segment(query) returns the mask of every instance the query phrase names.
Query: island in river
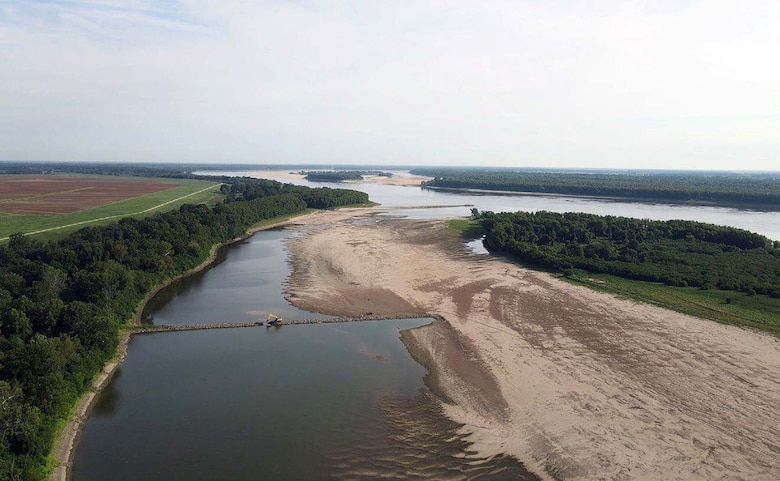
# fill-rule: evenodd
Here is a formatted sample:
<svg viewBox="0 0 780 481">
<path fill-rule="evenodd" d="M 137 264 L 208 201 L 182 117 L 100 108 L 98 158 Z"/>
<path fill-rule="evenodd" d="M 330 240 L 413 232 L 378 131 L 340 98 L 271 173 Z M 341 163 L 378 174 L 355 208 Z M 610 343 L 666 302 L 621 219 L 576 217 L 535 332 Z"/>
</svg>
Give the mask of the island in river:
<svg viewBox="0 0 780 481">
<path fill-rule="evenodd" d="M 430 369 L 429 386 L 445 400 L 445 413 L 463 426 L 463 430 L 480 456 L 511 454 L 544 479 L 780 479 L 779 450 L 780 354 L 776 339 L 769 335 L 722 325 L 568 284 L 546 273 L 528 270 L 501 259 L 464 253 L 439 221 L 416 221 L 388 218 L 360 222 L 323 215 L 316 219 L 322 225 L 292 243 L 294 270 L 289 289 L 291 302 L 302 308 L 337 315 L 403 312 L 435 312 L 447 320 L 410 331 L 404 338 L 413 355 Z"/>
</svg>

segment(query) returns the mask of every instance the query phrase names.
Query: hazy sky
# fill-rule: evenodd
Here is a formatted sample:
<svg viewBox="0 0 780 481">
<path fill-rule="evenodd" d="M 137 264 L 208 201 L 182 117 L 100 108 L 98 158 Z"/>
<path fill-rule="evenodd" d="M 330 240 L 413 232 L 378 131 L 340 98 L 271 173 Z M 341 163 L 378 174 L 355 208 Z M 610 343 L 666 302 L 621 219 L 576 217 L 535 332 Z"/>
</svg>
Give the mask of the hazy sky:
<svg viewBox="0 0 780 481">
<path fill-rule="evenodd" d="M 360 163 L 645 168 L 780 169 L 780 0 L 536 1 L 305 1 L 195 0 L 173 1 L 61 1 L 0 0 L 0 160 L 167 161 L 281 163 Z"/>
</svg>

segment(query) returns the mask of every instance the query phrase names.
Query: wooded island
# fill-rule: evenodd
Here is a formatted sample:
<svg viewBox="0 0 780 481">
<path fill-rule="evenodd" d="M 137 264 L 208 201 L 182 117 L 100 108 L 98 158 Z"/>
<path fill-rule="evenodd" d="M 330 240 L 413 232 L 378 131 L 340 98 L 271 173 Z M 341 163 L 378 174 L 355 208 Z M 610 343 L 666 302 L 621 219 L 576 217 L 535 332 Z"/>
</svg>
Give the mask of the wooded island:
<svg viewBox="0 0 780 481">
<path fill-rule="evenodd" d="M 466 189 L 534 193 L 540 193 L 672 202 L 686 202 L 704 204 L 754 206 L 771 210 L 780 210 L 780 174 L 756 173 L 743 174 L 723 172 L 714 173 L 700 172 L 616 172 L 588 171 L 575 172 L 553 171 L 516 171 L 500 169 L 419 168 L 410 170 L 411 174 L 433 176 L 433 180 L 423 183 L 424 187 L 448 189 Z"/>
</svg>

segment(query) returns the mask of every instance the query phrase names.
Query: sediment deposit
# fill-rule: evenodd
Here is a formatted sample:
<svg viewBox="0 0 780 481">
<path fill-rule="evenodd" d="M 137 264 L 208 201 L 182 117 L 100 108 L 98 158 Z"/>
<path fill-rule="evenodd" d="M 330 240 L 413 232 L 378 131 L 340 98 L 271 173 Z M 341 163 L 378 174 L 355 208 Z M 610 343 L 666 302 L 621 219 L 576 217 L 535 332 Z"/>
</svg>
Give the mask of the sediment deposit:
<svg viewBox="0 0 780 481">
<path fill-rule="evenodd" d="M 369 218 L 358 221 L 322 215 L 308 233 L 292 243 L 295 269 L 289 291 L 291 301 L 300 307 L 336 315 L 380 314 L 399 312 L 432 312 L 447 320 L 413 330 L 406 341 L 414 356 L 430 368 L 429 383 L 445 402 L 446 415 L 460 423 L 480 455 L 511 454 L 545 479 L 589 480 L 600 479 L 780 479 L 780 350 L 774 337 L 620 299 L 563 282 L 548 274 L 527 270 L 500 259 L 465 253 L 440 222 Z"/>
</svg>

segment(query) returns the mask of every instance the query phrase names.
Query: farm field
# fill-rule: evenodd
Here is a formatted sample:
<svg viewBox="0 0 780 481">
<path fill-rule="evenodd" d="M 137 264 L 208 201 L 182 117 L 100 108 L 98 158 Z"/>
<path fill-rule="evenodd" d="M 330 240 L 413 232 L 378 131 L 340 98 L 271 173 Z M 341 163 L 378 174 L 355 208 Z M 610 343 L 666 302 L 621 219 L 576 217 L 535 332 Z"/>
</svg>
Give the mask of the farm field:
<svg viewBox="0 0 780 481">
<path fill-rule="evenodd" d="M 80 176 L 56 175 L 1 175 L 0 180 L 0 242 L 6 241 L 11 234 L 21 232 L 42 240 L 56 239 L 84 227 L 110 223 L 127 216 L 141 217 L 158 212 L 176 208 L 186 203 L 213 203 L 222 196 L 218 191 L 219 183 L 189 179 L 163 179 L 136 177 Z"/>
<path fill-rule="evenodd" d="M 19 214 L 67 214 L 86 209 L 147 194 L 163 191 L 178 186 L 178 184 L 160 181 L 148 181 L 141 179 L 106 179 L 94 177 L 82 177 L 51 175 L 1 175 L 0 180 L 0 212 Z"/>
</svg>

